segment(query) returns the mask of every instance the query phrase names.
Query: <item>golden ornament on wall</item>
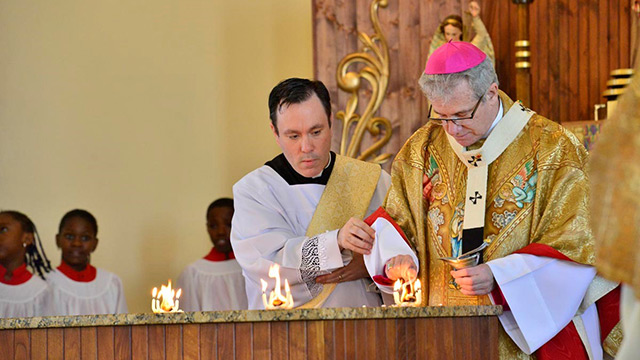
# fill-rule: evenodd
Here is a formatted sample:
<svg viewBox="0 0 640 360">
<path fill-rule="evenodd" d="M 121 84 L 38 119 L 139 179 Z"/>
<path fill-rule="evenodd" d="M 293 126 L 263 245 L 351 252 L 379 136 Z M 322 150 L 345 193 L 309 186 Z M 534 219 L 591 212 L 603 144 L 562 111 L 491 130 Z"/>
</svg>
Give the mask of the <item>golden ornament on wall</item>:
<svg viewBox="0 0 640 360">
<path fill-rule="evenodd" d="M 390 140 L 392 133 L 391 123 L 388 118 L 374 116 L 380 107 L 387 91 L 389 76 L 389 55 L 387 41 L 382 33 L 378 15 L 378 8 L 388 6 L 388 0 L 373 0 L 370 6 L 370 18 L 372 22 L 375 34 L 370 36 L 362 32 L 358 32 L 358 39 L 363 45 L 362 51 L 349 54 L 340 61 L 337 68 L 337 83 L 339 88 L 350 94 L 344 110 L 338 111 L 336 117 L 342 121 L 342 136 L 340 146 L 340 154 L 362 160 L 381 164 L 389 160 L 393 154 L 387 153 L 377 154 Z M 364 110 L 361 115 L 357 113 L 363 78 L 369 83 L 371 94 Z M 374 137 L 381 137 L 370 146 L 360 152 L 361 145 L 364 137 L 367 132 Z M 359 71 L 348 71 L 351 66 L 355 67 L 360 64 Z"/>
</svg>

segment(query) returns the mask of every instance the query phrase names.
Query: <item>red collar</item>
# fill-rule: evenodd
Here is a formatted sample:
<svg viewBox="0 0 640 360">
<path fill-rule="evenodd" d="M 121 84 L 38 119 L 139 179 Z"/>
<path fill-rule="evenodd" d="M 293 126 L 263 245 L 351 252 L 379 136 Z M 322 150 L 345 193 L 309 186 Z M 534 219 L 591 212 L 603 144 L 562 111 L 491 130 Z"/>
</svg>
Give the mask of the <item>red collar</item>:
<svg viewBox="0 0 640 360">
<path fill-rule="evenodd" d="M 4 284 L 11 285 L 18 285 L 27 282 L 32 276 L 31 272 L 26 269 L 26 262 L 21 265 L 13 271 L 12 276 L 10 280 L 5 280 L 5 275 L 7 271 L 1 264 L 0 266 L 0 282 Z"/>
<path fill-rule="evenodd" d="M 232 251 L 228 253 L 225 253 L 218 251 L 214 246 L 209 253 L 203 258 L 210 261 L 223 261 L 231 259 L 235 259 L 235 257 L 233 251 Z"/>
<path fill-rule="evenodd" d="M 60 265 L 56 269 L 65 275 L 72 280 L 79 282 L 89 282 L 93 281 L 96 277 L 97 272 L 96 268 L 90 265 L 85 266 L 87 267 L 81 271 L 76 271 L 63 261 L 62 261 Z"/>
</svg>

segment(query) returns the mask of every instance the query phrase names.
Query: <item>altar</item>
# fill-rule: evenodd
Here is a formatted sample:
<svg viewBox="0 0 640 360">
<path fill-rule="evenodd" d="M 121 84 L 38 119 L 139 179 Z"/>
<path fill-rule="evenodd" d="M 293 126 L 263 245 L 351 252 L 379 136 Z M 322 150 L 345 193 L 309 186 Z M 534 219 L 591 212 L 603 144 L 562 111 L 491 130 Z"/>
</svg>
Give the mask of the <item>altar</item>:
<svg viewBox="0 0 640 360">
<path fill-rule="evenodd" d="M 0 346 L 2 358 L 19 359 L 310 359 L 498 359 L 499 314 L 503 311 L 500 306 L 454 306 L 450 307 L 412 307 L 309 309 L 258 311 L 197 312 L 162 314 L 133 314 L 20 318 L 0 319 Z"/>
</svg>

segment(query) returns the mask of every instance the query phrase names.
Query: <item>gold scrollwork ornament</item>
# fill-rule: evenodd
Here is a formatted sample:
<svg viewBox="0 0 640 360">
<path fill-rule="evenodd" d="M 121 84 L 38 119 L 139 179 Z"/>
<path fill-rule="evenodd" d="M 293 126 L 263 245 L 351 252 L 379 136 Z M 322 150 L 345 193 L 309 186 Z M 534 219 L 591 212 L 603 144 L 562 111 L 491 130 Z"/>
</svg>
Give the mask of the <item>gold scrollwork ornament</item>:
<svg viewBox="0 0 640 360">
<path fill-rule="evenodd" d="M 338 65 L 336 76 L 339 88 L 351 94 L 343 111 L 337 112 L 336 117 L 342 121 L 342 135 L 340 147 L 340 154 L 351 157 L 380 164 L 384 163 L 390 159 L 393 154 L 387 153 L 376 155 L 390 140 L 392 133 L 392 125 L 388 118 L 374 116 L 384 99 L 388 85 L 389 77 L 389 55 L 387 43 L 382 31 L 377 13 L 379 7 L 385 7 L 389 4 L 387 0 L 373 0 L 370 6 L 370 17 L 376 34 L 369 36 L 362 32 L 358 32 L 358 40 L 364 44 L 363 49 L 359 52 L 349 54 L 342 59 Z M 371 90 L 371 95 L 362 115 L 357 114 L 360 90 L 363 78 L 369 83 Z M 375 138 L 383 135 L 370 146 L 359 153 L 362 141 L 367 131 Z M 349 67 L 355 64 L 361 64 L 359 71 L 348 71 Z M 353 127 L 353 136 L 348 137 Z"/>
</svg>

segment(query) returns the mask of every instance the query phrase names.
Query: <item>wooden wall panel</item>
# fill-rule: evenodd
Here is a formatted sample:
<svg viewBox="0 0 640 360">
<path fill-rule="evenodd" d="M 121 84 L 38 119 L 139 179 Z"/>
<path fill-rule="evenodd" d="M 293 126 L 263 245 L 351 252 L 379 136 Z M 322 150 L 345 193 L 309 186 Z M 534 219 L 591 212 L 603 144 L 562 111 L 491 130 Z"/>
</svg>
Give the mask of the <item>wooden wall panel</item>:
<svg viewBox="0 0 640 360">
<path fill-rule="evenodd" d="M 47 337 L 47 350 L 48 358 L 53 359 L 64 359 L 64 344 L 63 329 L 46 329 Z"/>
<path fill-rule="evenodd" d="M 14 358 L 17 360 L 22 360 L 22 359 L 26 360 L 31 358 L 30 334 L 29 330 L 15 330 L 14 337 Z"/>
<path fill-rule="evenodd" d="M 630 0 L 535 0 L 530 6 L 529 28 L 532 56 L 531 108 L 554 121 L 575 121 L 592 119 L 594 105 L 606 102 L 601 93 L 605 90 L 610 70 L 630 67 L 631 25 Z M 467 8 L 469 0 L 389 0 L 389 6 L 379 10 L 383 30 L 390 46 L 391 76 L 385 101 L 377 115 L 388 117 L 393 126 L 394 136 L 384 151 L 395 153 L 415 130 L 425 123 L 427 108 L 426 103 L 417 85 L 417 80 L 423 70 L 431 37 L 443 17 Z M 313 0 L 314 52 L 315 76 L 326 84 L 332 96 L 334 113 L 345 108 L 347 94 L 338 90 L 335 77 L 337 64 L 344 56 L 361 48 L 357 40 L 357 31 L 363 31 L 371 36 L 372 32 L 368 9 L 371 0 L 340 1 L 336 0 Z M 501 83 L 500 88 L 515 99 L 515 47 L 517 23 L 516 6 L 511 0 L 480 1 L 482 18 L 493 40 L 496 56 L 496 69 Z M 337 151 L 342 128 L 334 126 L 333 149 Z M 363 144 L 370 144 L 373 140 L 368 138 Z M 364 109 L 362 97 L 360 112 Z"/>
<path fill-rule="evenodd" d="M 65 357 L 70 358 L 74 358 L 79 359 L 81 356 L 81 339 L 80 328 L 63 328 L 64 344 L 64 351 Z"/>
<path fill-rule="evenodd" d="M 247 360 L 252 358 L 252 343 L 254 339 L 252 330 L 254 324 L 248 323 L 239 323 L 235 325 L 234 334 L 240 335 L 235 338 L 235 359 L 240 360 Z"/>
<path fill-rule="evenodd" d="M 183 341 L 182 336 L 182 326 L 165 326 L 165 336 L 166 360 L 177 360 L 182 359 L 182 355 L 183 351 L 182 346 Z"/>
<path fill-rule="evenodd" d="M 254 357 L 258 358 L 267 359 L 271 351 L 271 329 L 270 327 L 271 323 L 263 322 L 265 323 L 257 323 L 253 324 L 253 353 Z"/>
<path fill-rule="evenodd" d="M 46 331 L 40 331 L 38 332 L 32 332 L 30 340 L 31 342 L 30 346 L 31 348 L 31 360 L 47 360 L 47 336 Z M 3 349 L 3 355 L 6 348 L 0 344 L 0 349 Z M 7 355 L 7 358 L 11 359 L 11 357 Z"/>
<path fill-rule="evenodd" d="M 217 359 L 217 325 L 213 324 L 201 324 L 200 327 L 200 358 L 203 360 L 213 360 Z"/>
<path fill-rule="evenodd" d="M 272 357 L 275 359 L 286 359 L 290 358 L 289 355 L 288 342 L 289 322 L 275 322 L 270 324 L 271 332 L 271 341 Z"/>
<path fill-rule="evenodd" d="M 115 340 L 114 342 L 115 327 L 97 327 L 97 350 L 98 360 L 111 360 L 116 359 L 114 349 Z M 154 344 L 154 348 L 158 349 L 157 354 L 161 353 L 164 354 L 164 349 Z M 73 359 L 70 356 L 69 359 Z M 159 358 L 158 356 L 153 358 Z"/>
<path fill-rule="evenodd" d="M 147 341 L 148 335 L 148 327 L 140 325 L 138 326 L 132 326 L 131 331 L 131 350 L 133 360 L 144 360 L 148 359 L 148 345 Z"/>
<path fill-rule="evenodd" d="M 86 327 L 84 328 L 80 328 L 80 338 L 82 346 L 81 352 L 82 358 L 87 359 L 97 359 L 97 329 L 92 327 Z"/>
<path fill-rule="evenodd" d="M 120 360 L 128 360 L 132 359 L 132 345 L 130 341 L 132 328 L 131 326 L 120 326 L 114 328 L 114 358 Z M 83 349 L 86 344 L 82 343 Z M 89 359 L 93 359 L 92 357 L 88 357 Z"/>
<path fill-rule="evenodd" d="M 235 346 L 234 337 L 234 324 L 217 324 L 217 359 L 230 359 L 234 357 L 234 350 Z"/>
<path fill-rule="evenodd" d="M 0 349 L 4 349 L 1 351 L 10 359 L 14 359 L 14 342 L 15 330 L 5 330 L 0 333 Z"/>
<path fill-rule="evenodd" d="M 332 320 L 277 322 L 117 326 L 53 329 L 0 330 L 0 345 L 3 357 L 22 359 L 195 359 L 399 359 L 497 359 L 499 323 L 497 317 L 460 317 L 454 318 Z"/>
<path fill-rule="evenodd" d="M 202 341 L 200 338 L 200 325 L 196 324 L 184 324 L 183 327 L 183 359 L 188 360 L 200 360 L 200 342 Z"/>
</svg>

